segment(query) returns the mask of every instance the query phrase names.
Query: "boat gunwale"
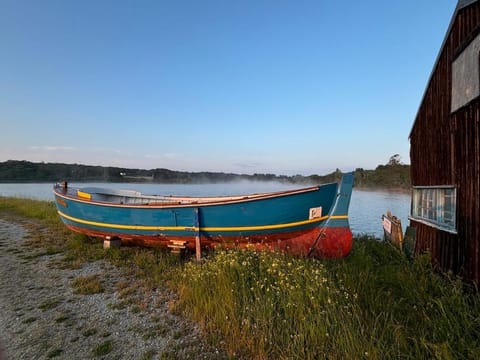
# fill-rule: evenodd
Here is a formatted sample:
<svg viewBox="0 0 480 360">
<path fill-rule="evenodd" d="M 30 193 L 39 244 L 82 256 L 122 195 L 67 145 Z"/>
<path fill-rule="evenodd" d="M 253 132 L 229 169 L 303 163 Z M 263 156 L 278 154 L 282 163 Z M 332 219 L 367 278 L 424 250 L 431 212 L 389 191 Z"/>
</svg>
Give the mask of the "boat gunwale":
<svg viewBox="0 0 480 360">
<path fill-rule="evenodd" d="M 213 201 L 200 201 L 180 204 L 176 202 L 160 203 L 153 202 L 148 204 L 128 204 L 114 203 L 105 201 L 82 199 L 81 197 L 62 193 L 58 191 L 62 187 L 56 184 L 53 189 L 54 194 L 62 198 L 77 202 L 99 206 L 114 207 L 140 209 L 153 209 L 176 208 L 189 208 L 213 206 L 226 205 L 240 203 L 251 202 L 261 200 L 285 197 L 300 194 L 317 191 L 323 186 L 335 184 L 338 185 L 338 183 L 328 183 L 309 187 L 289 190 L 285 190 L 274 192 L 255 194 L 248 194 L 238 199 L 238 197 L 243 195 L 231 196 L 224 196 L 225 200 Z M 211 197 L 197 197 L 175 196 L 171 196 L 172 199 L 178 198 L 187 199 L 185 198 L 197 199 L 220 198 L 215 196 Z M 75 188 L 76 190 L 80 190 L 80 188 Z M 227 199 L 234 197 L 236 199 Z"/>
</svg>

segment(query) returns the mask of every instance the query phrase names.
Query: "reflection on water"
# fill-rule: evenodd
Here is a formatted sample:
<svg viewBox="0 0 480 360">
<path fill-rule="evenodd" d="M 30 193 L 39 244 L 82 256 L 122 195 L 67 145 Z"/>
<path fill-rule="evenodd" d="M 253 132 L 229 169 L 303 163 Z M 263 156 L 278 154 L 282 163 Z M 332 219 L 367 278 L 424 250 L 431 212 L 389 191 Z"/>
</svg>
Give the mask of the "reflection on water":
<svg viewBox="0 0 480 360">
<path fill-rule="evenodd" d="M 404 232 L 410 209 L 410 194 L 382 191 L 367 191 L 354 189 L 351 201 L 349 215 L 351 228 L 354 234 L 368 234 L 383 237 L 383 231 L 380 217 L 389 210 L 401 220 Z M 72 183 L 72 187 L 92 186 L 97 187 L 108 187 L 118 189 L 129 189 L 139 191 L 146 194 L 177 195 L 204 196 L 227 195 L 234 195 L 284 190 L 299 187 L 295 185 L 288 185 L 279 183 L 251 182 L 246 182 L 236 183 L 204 184 L 136 184 L 114 183 L 90 183 L 86 184 Z M 44 183 L 42 184 L 0 184 L 0 195 L 21 197 L 45 200 L 53 200 L 52 184 Z"/>
</svg>

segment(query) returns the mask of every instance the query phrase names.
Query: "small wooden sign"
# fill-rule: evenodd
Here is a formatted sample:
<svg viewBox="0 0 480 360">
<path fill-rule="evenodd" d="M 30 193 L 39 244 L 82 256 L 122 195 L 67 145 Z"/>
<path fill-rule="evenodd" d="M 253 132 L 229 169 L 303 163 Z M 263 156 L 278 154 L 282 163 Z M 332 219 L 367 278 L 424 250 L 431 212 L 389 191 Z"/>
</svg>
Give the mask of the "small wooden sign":
<svg viewBox="0 0 480 360">
<path fill-rule="evenodd" d="M 387 212 L 387 216 L 383 215 L 382 220 L 384 231 L 384 239 L 390 242 L 401 250 L 403 249 L 403 236 L 401 222 L 396 216 L 394 216 L 389 212 Z"/>
<path fill-rule="evenodd" d="M 388 218 L 384 216 L 383 219 L 383 227 L 385 231 L 389 234 L 391 234 L 391 222 Z"/>
</svg>

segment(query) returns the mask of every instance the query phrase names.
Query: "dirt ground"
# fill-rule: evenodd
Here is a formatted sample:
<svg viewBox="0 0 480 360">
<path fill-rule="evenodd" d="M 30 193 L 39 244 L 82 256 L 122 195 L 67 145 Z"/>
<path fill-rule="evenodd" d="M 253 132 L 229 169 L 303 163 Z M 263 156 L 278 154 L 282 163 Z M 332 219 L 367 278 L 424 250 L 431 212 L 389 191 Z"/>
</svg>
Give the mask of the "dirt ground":
<svg viewBox="0 0 480 360">
<path fill-rule="evenodd" d="M 113 359 L 219 359 L 226 358 L 221 352 L 203 342 L 198 328 L 194 324 L 168 311 L 173 295 L 166 289 L 145 290 L 132 288 L 128 298 L 137 300 L 128 303 L 120 290 L 132 281 L 125 272 L 102 260 L 84 264 L 78 269 L 61 268 L 59 259 L 62 255 L 39 255 L 38 250 L 26 244 L 29 231 L 24 219 L 13 220 L 0 219 L 0 346 L 3 350 L 0 360 L 29 359 L 85 359 L 90 358 Z M 75 294 L 71 280 L 88 275 L 98 275 L 104 288 L 103 292 L 89 295 Z"/>
</svg>

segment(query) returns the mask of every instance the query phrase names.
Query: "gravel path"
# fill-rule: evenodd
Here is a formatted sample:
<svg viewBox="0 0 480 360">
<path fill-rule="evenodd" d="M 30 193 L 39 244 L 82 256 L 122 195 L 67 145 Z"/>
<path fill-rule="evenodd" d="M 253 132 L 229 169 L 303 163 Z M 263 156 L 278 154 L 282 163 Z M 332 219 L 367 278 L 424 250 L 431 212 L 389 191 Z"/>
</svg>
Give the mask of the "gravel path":
<svg viewBox="0 0 480 360">
<path fill-rule="evenodd" d="M 3 359 L 85 359 L 90 358 L 113 359 L 218 359 L 226 357 L 202 342 L 199 330 L 191 323 L 169 312 L 169 304 L 173 297 L 166 289 L 146 290 L 139 287 L 129 287 L 133 282 L 121 270 L 104 261 L 83 264 L 80 269 L 62 269 L 59 265 L 60 255 L 39 255 L 38 250 L 25 244 L 28 233 L 27 224 L 0 219 L 0 346 L 3 350 Z M 101 293 L 90 295 L 75 294 L 71 284 L 73 279 L 88 275 L 98 275 L 105 290 Z M 125 299 L 136 299 L 129 302 Z"/>
</svg>

